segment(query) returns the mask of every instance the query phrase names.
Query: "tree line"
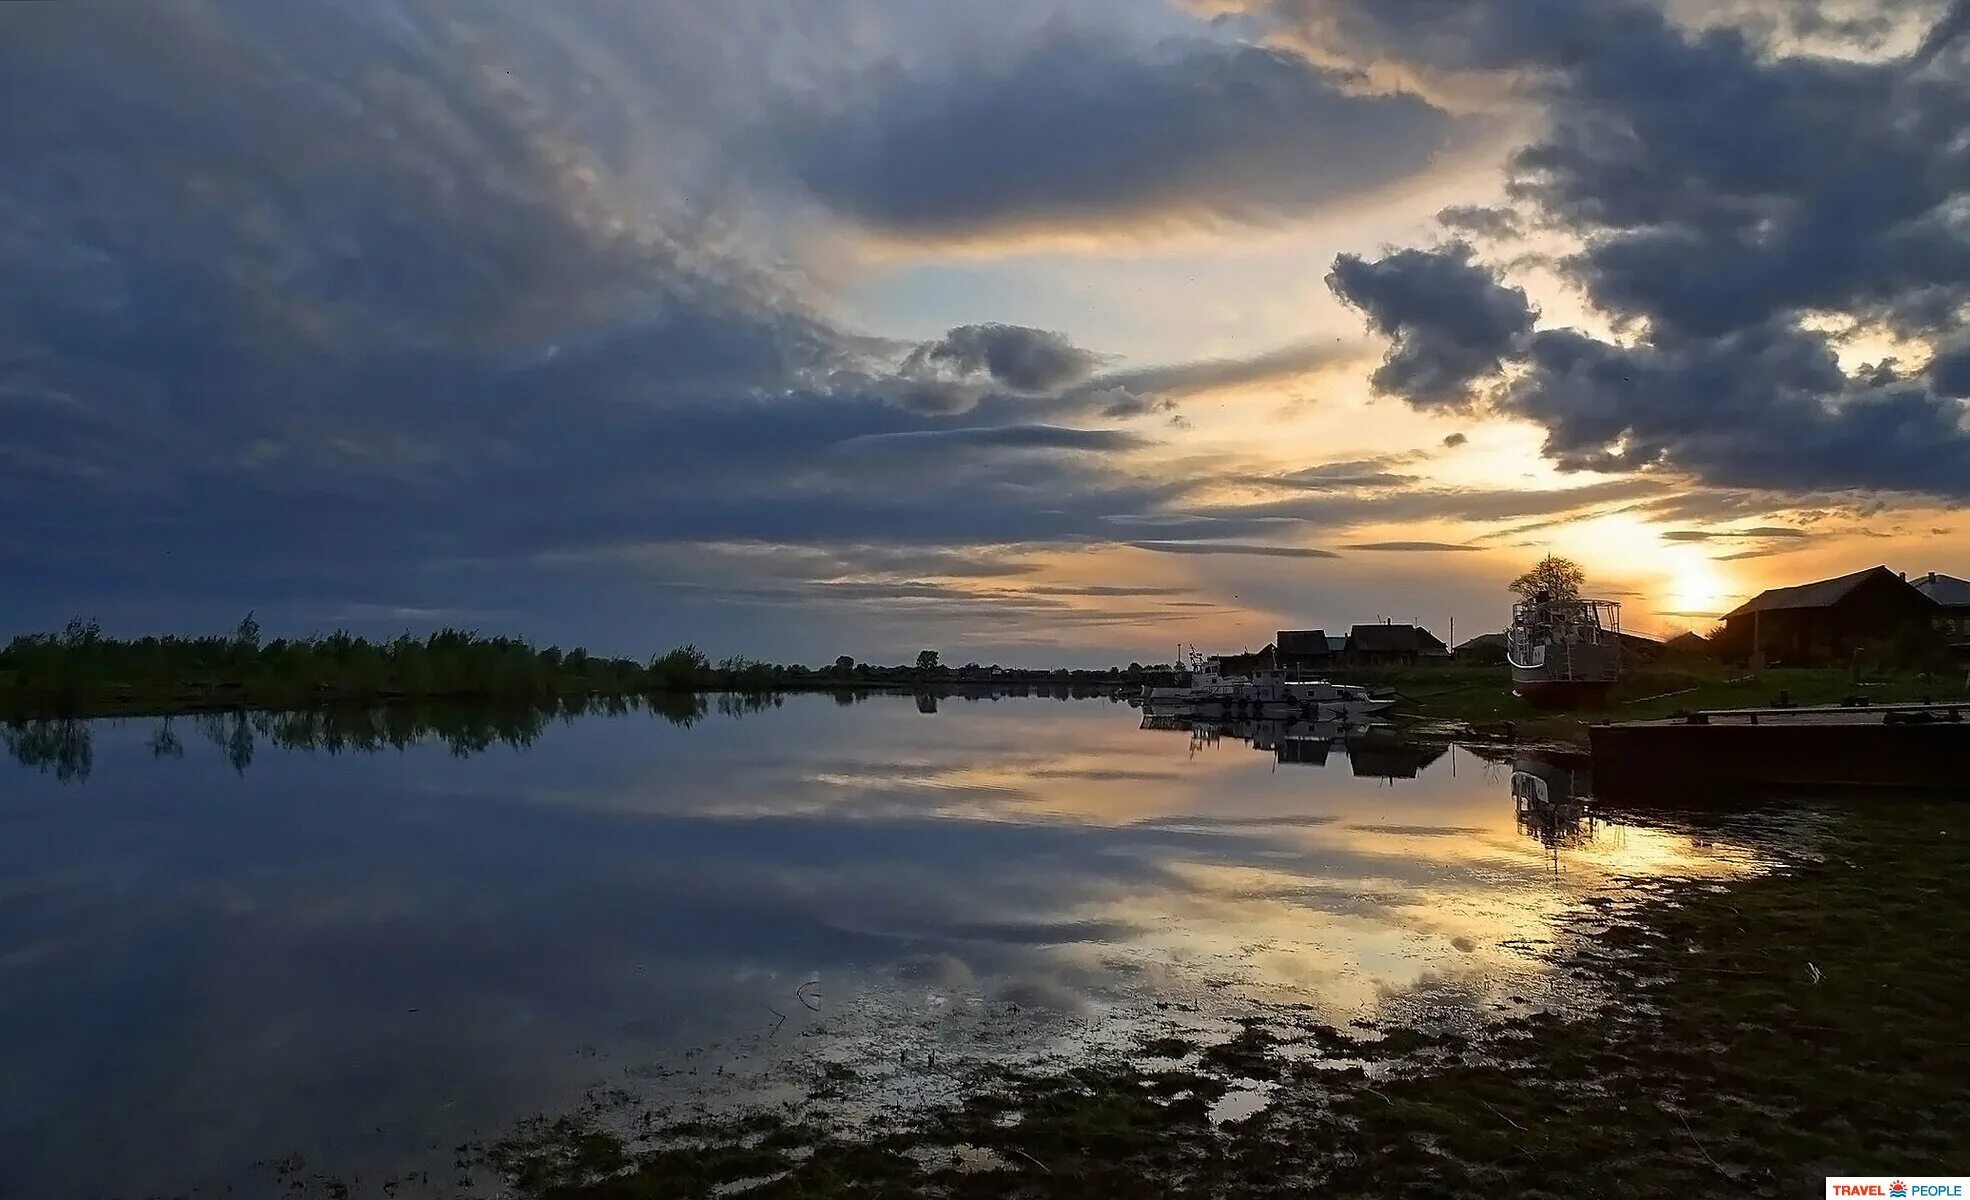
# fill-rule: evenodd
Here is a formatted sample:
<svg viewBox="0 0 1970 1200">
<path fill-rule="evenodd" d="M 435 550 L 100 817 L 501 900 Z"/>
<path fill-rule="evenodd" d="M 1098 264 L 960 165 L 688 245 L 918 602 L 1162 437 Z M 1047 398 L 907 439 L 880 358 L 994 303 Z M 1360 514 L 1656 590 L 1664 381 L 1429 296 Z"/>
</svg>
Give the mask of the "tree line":
<svg viewBox="0 0 1970 1200">
<path fill-rule="evenodd" d="M 250 613 L 230 635 L 110 638 L 95 621 L 73 620 L 59 632 L 15 636 L 0 652 L 0 716 L 19 718 L 231 708 L 289 708 L 344 701 L 410 698 L 537 703 L 564 696 L 721 692 L 754 693 L 863 686 L 922 686 L 952 682 L 1139 681 L 1170 668 L 1135 665 L 1103 671 L 1025 670 L 975 664 L 946 668 L 935 650 L 920 651 L 915 662 L 890 666 L 857 662 L 846 655 L 823 667 L 776 664 L 740 657 L 715 660 L 692 644 L 639 659 L 593 655 L 584 648 L 536 647 L 524 639 L 446 628 L 425 635 L 376 640 L 342 631 L 307 638 L 267 640 Z"/>
</svg>

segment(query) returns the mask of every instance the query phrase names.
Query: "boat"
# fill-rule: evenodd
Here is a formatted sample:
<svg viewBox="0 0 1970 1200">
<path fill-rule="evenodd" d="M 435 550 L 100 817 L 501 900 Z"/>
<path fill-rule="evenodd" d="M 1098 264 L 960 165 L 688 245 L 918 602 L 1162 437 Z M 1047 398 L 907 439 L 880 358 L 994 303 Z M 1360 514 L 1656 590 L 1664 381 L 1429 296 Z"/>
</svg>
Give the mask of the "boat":
<svg viewBox="0 0 1970 1200">
<path fill-rule="evenodd" d="M 1146 703 L 1162 706 L 1187 704 L 1220 698 L 1229 693 L 1234 682 L 1222 675 L 1220 659 L 1202 657 L 1193 648 L 1188 657 L 1187 681 L 1170 686 L 1151 686 L 1145 688 L 1143 698 Z"/>
<path fill-rule="evenodd" d="M 1654 803 L 1754 796 L 1768 790 L 1795 792 L 1900 790 L 1951 796 L 1970 796 L 1970 703 L 1923 703 L 1702 710 L 1659 719 L 1592 725 L 1589 730 L 1597 790 L 1609 799 Z"/>
<path fill-rule="evenodd" d="M 1186 684 L 1148 689 L 1143 699 L 1147 706 L 1238 713 L 1273 719 L 1307 718 L 1315 721 L 1364 722 L 1384 713 L 1398 702 L 1393 698 L 1375 698 L 1366 688 L 1320 680 L 1298 680 L 1282 669 L 1261 669 L 1240 675 L 1226 675 L 1221 659 L 1200 657 L 1193 650 Z"/>
<path fill-rule="evenodd" d="M 1552 597 L 1542 592 L 1516 603 L 1507 637 L 1507 658 L 1511 668 L 1514 693 L 1535 706 L 1550 708 L 1600 707 L 1621 674 L 1619 604 L 1608 600 Z"/>
</svg>

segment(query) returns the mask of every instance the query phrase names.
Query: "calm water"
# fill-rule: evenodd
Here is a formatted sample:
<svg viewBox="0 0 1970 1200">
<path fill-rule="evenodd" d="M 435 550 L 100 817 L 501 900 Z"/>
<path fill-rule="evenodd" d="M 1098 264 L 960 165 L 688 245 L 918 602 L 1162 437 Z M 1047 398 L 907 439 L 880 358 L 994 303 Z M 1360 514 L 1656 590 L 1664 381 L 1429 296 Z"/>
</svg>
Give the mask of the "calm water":
<svg viewBox="0 0 1970 1200">
<path fill-rule="evenodd" d="M 1752 849 L 1617 823 L 1527 824 L 1515 813 L 1510 769 L 1457 747 L 1148 728 L 1126 705 L 1053 699 L 945 700 L 931 713 L 910 698 L 798 696 L 756 713 L 711 713 L 685 726 L 646 711 L 562 720 L 448 719 L 441 737 L 401 713 L 326 726 L 308 718 L 104 722 L 8 733 L 18 765 L 0 761 L 0 1195 L 211 1193 L 258 1178 L 253 1163 L 290 1156 L 372 1188 L 390 1173 L 422 1167 L 448 1183 L 452 1145 L 614 1085 L 690 1107 L 788 1099 L 820 1063 L 849 1065 L 875 1105 L 937 1100 L 967 1059 L 1064 1059 L 1176 1024 L 1208 1028 L 1261 1003 L 1309 1004 L 1329 1018 L 1458 1023 L 1515 1007 L 1569 1002 L 1533 954 L 1559 915 L 1616 874 L 1744 870 Z"/>
</svg>

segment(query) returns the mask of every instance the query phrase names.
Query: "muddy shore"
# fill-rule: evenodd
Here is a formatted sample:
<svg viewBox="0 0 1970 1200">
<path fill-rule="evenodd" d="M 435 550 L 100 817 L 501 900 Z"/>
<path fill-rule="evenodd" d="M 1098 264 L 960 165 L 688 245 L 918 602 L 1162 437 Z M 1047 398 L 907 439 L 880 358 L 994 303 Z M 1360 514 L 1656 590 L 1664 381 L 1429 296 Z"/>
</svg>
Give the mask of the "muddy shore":
<svg viewBox="0 0 1970 1200">
<path fill-rule="evenodd" d="M 1173 1037 L 1144 1042 L 1133 1056 L 1057 1073 L 989 1072 L 970 1080 L 959 1105 L 848 1131 L 823 1119 L 849 1080 L 819 1071 L 802 1101 L 728 1120 L 674 1123 L 621 1097 L 529 1126 L 499 1143 L 463 1148 L 461 1169 L 528 1197 L 628 1198 L 731 1194 L 765 1197 L 859 1195 L 1060 1196 L 1395 1195 L 1655 1196 L 1816 1194 L 1824 1174 L 1961 1172 L 1970 1158 L 1970 1040 L 1962 1026 L 1970 973 L 1958 942 L 1970 919 L 1960 872 L 1970 810 L 1958 803 L 1903 802 L 1790 811 L 1800 833 L 1767 871 L 1734 881 L 1662 878 L 1617 889 L 1567 921 L 1549 953 L 1552 967 L 1598 989 L 1607 1001 L 1586 1013 L 1514 1015 L 1467 1034 L 1327 1025 L 1281 1007 L 1254 1012 L 1231 1039 L 1208 1045 Z M 1721 834 L 1747 816 L 1683 816 L 1658 819 Z"/>
</svg>

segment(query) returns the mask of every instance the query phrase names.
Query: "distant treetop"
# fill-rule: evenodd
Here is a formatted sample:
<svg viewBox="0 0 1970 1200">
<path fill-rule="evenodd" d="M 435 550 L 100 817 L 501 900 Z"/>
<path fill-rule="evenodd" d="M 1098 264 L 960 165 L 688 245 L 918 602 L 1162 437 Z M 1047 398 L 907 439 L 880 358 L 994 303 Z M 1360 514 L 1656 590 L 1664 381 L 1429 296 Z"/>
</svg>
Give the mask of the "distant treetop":
<svg viewBox="0 0 1970 1200">
<path fill-rule="evenodd" d="M 1542 592 L 1551 600 L 1567 600 L 1579 598 L 1585 579 L 1584 569 L 1574 561 L 1549 554 L 1534 567 L 1516 578 L 1508 585 L 1510 590 L 1527 599 L 1532 599 Z"/>
</svg>

